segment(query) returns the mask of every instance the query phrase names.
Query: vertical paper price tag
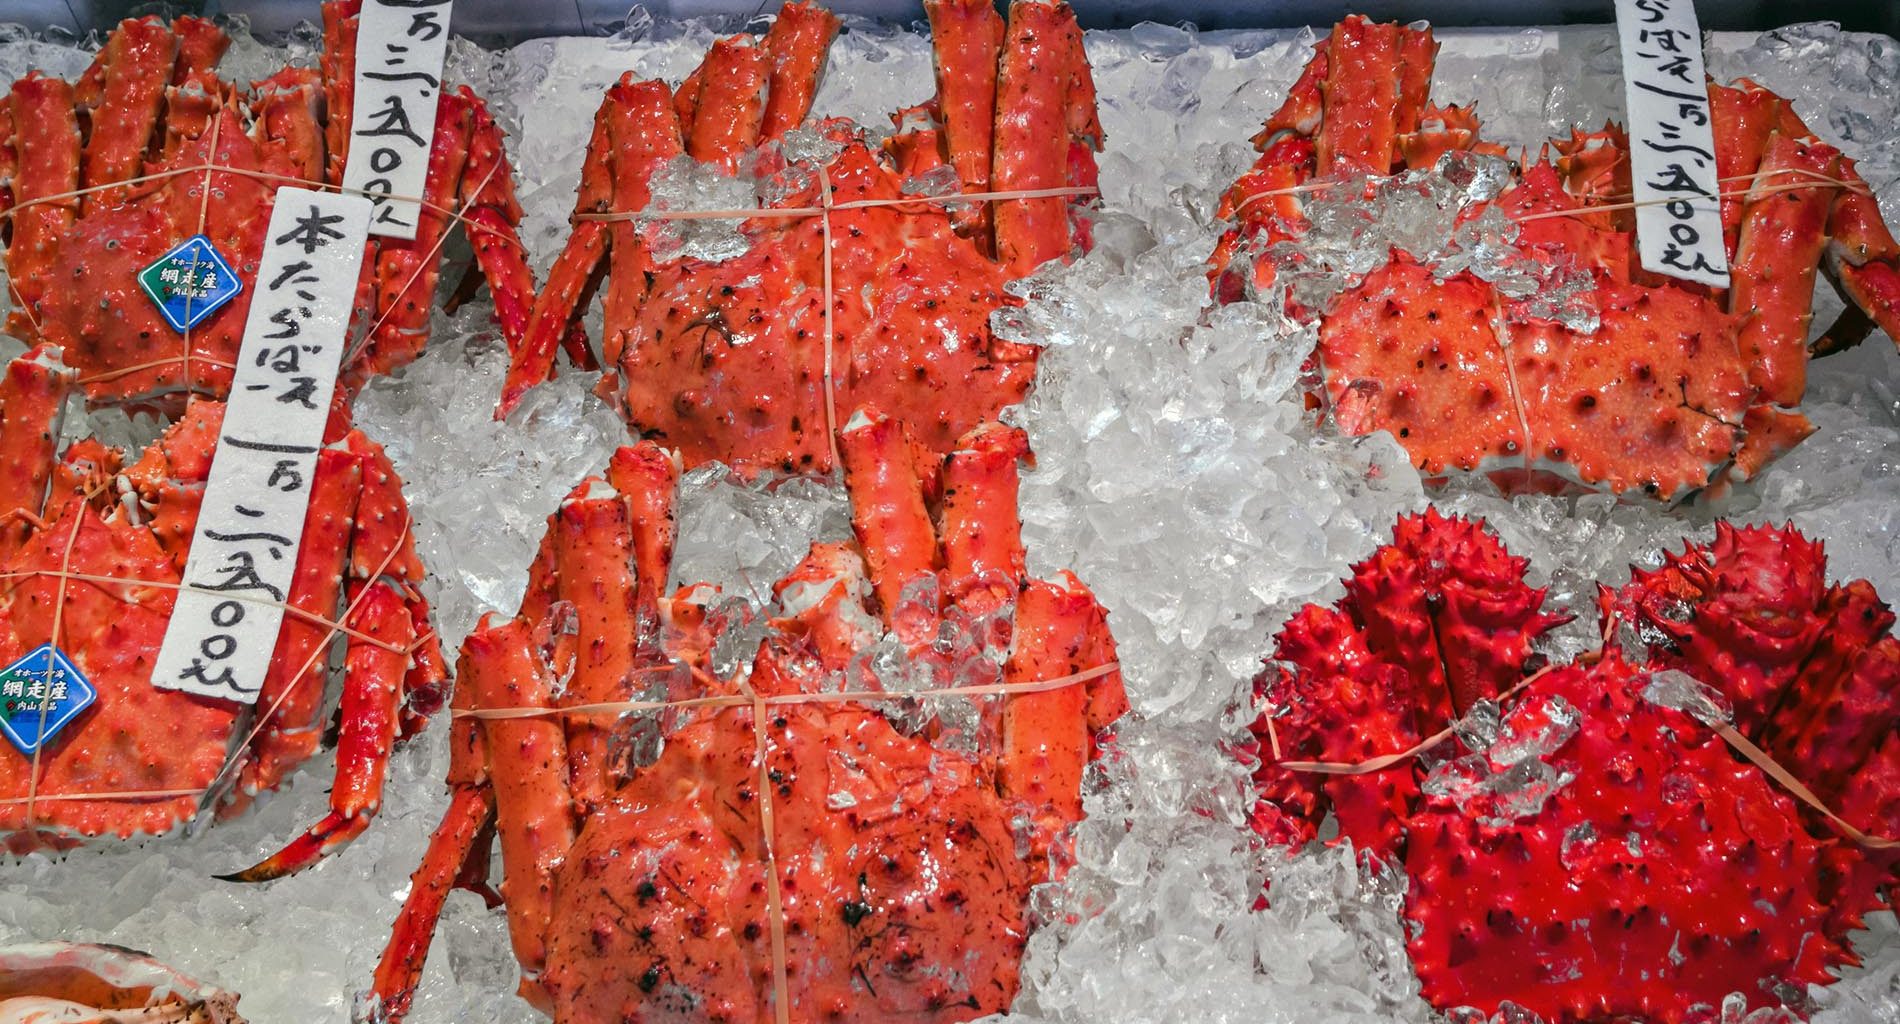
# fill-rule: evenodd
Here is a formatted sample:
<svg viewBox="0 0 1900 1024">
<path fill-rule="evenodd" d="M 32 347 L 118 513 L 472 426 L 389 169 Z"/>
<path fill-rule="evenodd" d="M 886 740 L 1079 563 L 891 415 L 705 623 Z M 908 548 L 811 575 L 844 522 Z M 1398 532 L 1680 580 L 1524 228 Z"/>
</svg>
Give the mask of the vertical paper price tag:
<svg viewBox="0 0 1900 1024">
<path fill-rule="evenodd" d="M 355 94 L 349 151 L 342 187 L 367 193 L 374 207 L 369 233 L 413 241 L 421 208 L 415 199 L 424 193 L 452 12 L 452 0 L 364 0 L 356 37 Z"/>
<path fill-rule="evenodd" d="M 154 686 L 245 703 L 253 702 L 261 690 L 275 646 L 297 560 L 313 477 L 343 351 L 372 205 L 364 199 L 283 186 L 277 193 L 229 398 L 176 604 L 153 673 Z"/>
<path fill-rule="evenodd" d="M 1700 28 L 1691 0 L 1615 0 L 1626 91 L 1639 254 L 1644 270 L 1726 289 L 1731 283 L 1718 203 L 1720 192 Z"/>
</svg>

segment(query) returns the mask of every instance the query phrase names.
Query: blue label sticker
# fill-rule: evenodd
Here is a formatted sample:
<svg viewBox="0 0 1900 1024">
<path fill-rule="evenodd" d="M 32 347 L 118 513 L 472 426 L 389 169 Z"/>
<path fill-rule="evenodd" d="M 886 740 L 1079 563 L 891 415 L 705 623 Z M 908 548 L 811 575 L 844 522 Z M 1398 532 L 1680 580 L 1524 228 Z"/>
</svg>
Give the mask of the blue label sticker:
<svg viewBox="0 0 1900 1024">
<path fill-rule="evenodd" d="M 48 743 L 67 725 L 95 701 L 97 694 L 90 682 L 68 658 L 49 643 L 41 646 L 0 671 L 0 730 L 13 745 L 29 756 Z"/>
<path fill-rule="evenodd" d="M 138 280 L 142 288 L 174 330 L 182 332 L 206 319 L 242 291 L 238 276 L 206 237 L 200 234 L 184 241 L 139 274 Z"/>
</svg>

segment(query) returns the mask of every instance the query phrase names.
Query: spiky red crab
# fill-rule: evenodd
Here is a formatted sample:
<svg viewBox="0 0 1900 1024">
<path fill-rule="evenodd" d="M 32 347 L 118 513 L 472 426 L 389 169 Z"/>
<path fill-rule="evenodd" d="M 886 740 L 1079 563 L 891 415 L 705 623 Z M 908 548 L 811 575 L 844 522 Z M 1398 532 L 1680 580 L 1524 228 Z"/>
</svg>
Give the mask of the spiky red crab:
<svg viewBox="0 0 1900 1024">
<path fill-rule="evenodd" d="M 485 619 L 462 648 L 458 708 L 566 708 L 645 697 L 749 699 L 669 711 L 658 757 L 636 754 L 639 721 L 610 712 L 456 721 L 451 808 L 420 869 L 379 970 L 368 1018 L 392 1021 L 406 1012 L 445 892 L 485 875 L 489 822 L 501 838 L 505 901 L 524 994 L 564 1024 L 653 1019 L 692 1021 L 808 1021 L 963 1020 L 1006 1009 L 1016 991 L 1029 887 L 1062 871 L 1066 827 L 1080 818 L 1082 777 L 1098 735 L 1127 708 L 1103 611 L 1076 578 L 1029 579 L 1015 517 L 1016 466 L 1026 447 L 1020 431 L 983 424 L 947 457 L 928 452 L 894 419 L 859 415 L 840 438 L 858 543 L 821 543 L 773 589 L 776 609 L 748 667 L 722 671 L 711 654 L 722 641 L 713 588 L 698 584 L 667 596 L 677 458 L 649 443 L 617 452 L 604 477 L 582 482 L 553 517 L 519 614 Z M 1074 681 L 1073 685 L 994 698 L 972 719 L 941 713 L 922 728 L 900 729 L 870 700 L 777 701 L 839 689 L 883 689 L 872 655 L 893 644 L 943 683 Z M 784 963 L 786 1007 L 775 1007 L 776 963 Z"/>
<path fill-rule="evenodd" d="M 76 376 L 38 349 L 8 365 L 0 383 L 0 664 L 9 664 L 49 642 L 70 659 L 97 691 L 97 699 L 33 757 L 0 741 L 0 841 L 15 852 L 112 836 L 123 838 L 170 833 L 204 812 L 235 813 L 314 754 L 326 724 L 327 651 L 340 617 L 349 635 L 340 702 L 337 776 L 329 815 L 286 849 L 239 877 L 256 881 L 296 870 L 361 832 L 379 805 L 386 756 L 395 738 L 416 733 L 442 701 L 445 673 L 429 622 L 400 482 L 380 447 L 357 431 L 338 428 L 318 458 L 299 560 L 268 676 L 255 707 L 158 688 L 150 680 L 192 542 L 224 406 L 194 398 L 179 421 L 143 452 L 126 452 L 86 438 L 58 452 L 56 418 Z M 46 694 L 3 697 L 8 714 L 39 714 Z"/>
<path fill-rule="evenodd" d="M 1497 269 L 1471 269 L 1475 245 L 1425 253 L 1393 247 L 1388 261 L 1299 312 L 1319 315 L 1320 398 L 1336 424 L 1353 434 L 1390 430 L 1427 474 L 1484 471 L 1508 487 L 1568 484 L 1672 499 L 1727 479 L 1748 477 L 1813 429 L 1797 409 L 1805 389 L 1810 303 L 1817 267 L 1823 263 L 1854 307 L 1816 346 L 1823 352 L 1859 341 L 1874 324 L 1900 338 L 1900 251 L 1851 160 L 1812 134 L 1783 98 L 1745 79 L 1732 86 L 1709 85 L 1721 187 L 1742 192 L 1721 203 L 1734 283 L 1726 293 L 1648 274 L 1634 262 L 1633 213 L 1611 207 L 1630 198 L 1629 142 L 1615 126 L 1550 144 L 1537 162 L 1498 175 L 1489 189 L 1468 188 L 1503 150 L 1481 140 L 1471 109 L 1433 106 L 1427 98 L 1436 48 L 1429 29 L 1377 24 L 1356 15 L 1337 25 L 1255 141 L 1263 155 L 1226 195 L 1221 209 L 1236 220 L 1213 255 L 1214 291 L 1219 302 L 1266 294 L 1311 267 L 1312 253 L 1278 243 L 1310 239 L 1311 214 L 1328 204 L 1358 204 L 1360 214 L 1383 196 L 1430 190 L 1427 172 L 1450 154 L 1440 220 L 1477 233 L 1491 231 L 1530 278 L 1505 287 Z M 1550 305 L 1554 292 L 1579 291 L 1568 315 Z"/>
<path fill-rule="evenodd" d="M 1900 832 L 1899 642 L 1890 632 L 1894 617 L 1865 581 L 1829 586 L 1821 546 L 1789 528 L 1719 526 L 1714 544 L 1693 546 L 1600 599 L 1606 637 L 1626 639 L 1562 667 L 1543 668 L 1536 640 L 1565 618 L 1541 611 L 1544 593 L 1524 585 L 1525 560 L 1512 557 L 1480 524 L 1430 513 L 1400 520 L 1393 542 L 1356 567 L 1340 603 L 1302 608 L 1279 635 L 1275 661 L 1255 684 L 1270 708 L 1254 727 L 1261 755 L 1255 828 L 1274 842 L 1305 843 L 1330 813 L 1344 841 L 1407 875 L 1408 943 L 1425 998 L 1441 1008 L 1473 1006 L 1489 1014 L 1512 1002 L 1550 1021 L 1714 1021 L 1726 996 L 1739 991 L 1750 1006 L 1803 1003 L 1806 985 L 1830 982 L 1829 969 L 1855 960 L 1844 939 L 1866 912 L 1888 903 L 1896 855 L 1856 844 L 1740 755 L 1710 726 L 1732 714 L 1733 725 L 1858 830 L 1881 837 Z M 1298 763 L 1358 764 L 1409 749 L 1461 720 L 1455 740 L 1367 774 L 1322 774 Z"/>
<path fill-rule="evenodd" d="M 59 347 L 92 402 L 152 406 L 175 414 L 193 394 L 221 398 L 228 392 L 276 190 L 287 182 L 341 183 L 352 127 L 356 29 L 361 0 L 330 0 L 322 5 L 324 51 L 318 68 L 286 68 L 246 89 L 218 78 L 215 68 L 230 40 L 210 22 L 196 17 L 127 19 L 116 27 L 88 70 L 74 84 L 33 71 L 15 81 L 0 111 L 0 211 L 7 212 L 6 263 L 13 303 L 6 330 L 20 340 Z M 524 329 L 534 286 L 515 228 L 521 218 L 499 128 L 472 90 L 443 89 L 432 136 L 424 207 L 413 242 L 371 237 L 356 295 L 359 342 L 343 362 L 346 389 L 413 360 L 426 342 L 441 258 L 439 243 L 454 224 L 447 210 L 460 210 L 479 266 L 491 287 L 497 318 L 512 345 Z M 203 233 L 244 281 L 238 296 L 184 334 L 169 325 L 139 286 L 138 275 L 176 245 Z M 207 164 L 234 170 L 167 174 Z"/>
<path fill-rule="evenodd" d="M 47 942 L 0 948 L 0 1020 L 14 1024 L 246 1024 L 236 1011 L 238 996 L 197 981 L 143 954 L 123 947 L 61 942 Z"/>
<path fill-rule="evenodd" d="M 605 278 L 604 378 L 600 387 L 638 432 L 676 447 L 689 466 L 716 459 L 748 472 L 824 473 L 832 469 L 834 412 L 872 404 L 901 420 L 931 451 L 948 452 L 967 431 L 1023 398 L 1033 376 L 1037 349 L 996 338 L 988 323 L 1007 282 L 1088 240 L 1072 211 L 1083 197 L 1057 195 L 960 206 L 929 202 L 836 209 L 828 217 L 771 215 L 769 208 L 814 208 L 829 196 L 834 204 L 894 200 L 926 188 L 916 182 L 951 170 L 964 193 L 1093 187 L 1101 132 L 1079 27 L 1066 3 L 1015 0 L 1006 26 L 991 0 L 927 1 L 936 52 L 938 95 L 932 102 L 894 114 L 898 131 L 879 146 L 850 121 L 830 120 L 809 126 L 800 145 L 783 144 L 808 113 L 838 20 L 814 4 L 791 0 L 762 40 L 741 36 L 720 40 L 680 88 L 627 75 L 611 88 L 597 116 L 579 191 L 573 233 L 549 275 L 502 399 L 502 415 L 552 370 L 557 341 L 573 335 L 589 294 Z M 782 186 L 741 229 L 748 246 L 742 255 L 718 261 L 659 254 L 637 221 L 611 218 L 649 209 L 654 176 L 682 156 L 725 170 L 766 173 Z"/>
</svg>

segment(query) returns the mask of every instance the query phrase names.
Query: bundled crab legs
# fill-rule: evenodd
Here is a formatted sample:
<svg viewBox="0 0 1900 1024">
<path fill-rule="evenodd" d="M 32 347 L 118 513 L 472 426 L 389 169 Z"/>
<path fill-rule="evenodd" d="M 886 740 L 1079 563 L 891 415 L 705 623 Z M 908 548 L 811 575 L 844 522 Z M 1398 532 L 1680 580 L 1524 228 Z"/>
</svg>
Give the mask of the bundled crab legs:
<svg viewBox="0 0 1900 1024">
<path fill-rule="evenodd" d="M 417 733 L 444 700 L 446 674 L 418 585 L 422 578 L 399 480 L 380 447 L 358 432 L 338 427 L 317 460 L 309 516 L 269 673 L 254 707 L 154 687 L 151 673 L 181 582 L 225 408 L 211 399 L 192 399 L 179 421 L 143 452 L 125 452 L 86 438 L 58 452 L 56 419 L 76 377 L 40 349 L 14 361 L 0 379 L 0 662 L 8 665 L 48 643 L 67 658 L 98 694 L 57 736 L 27 754 L 0 742 L 0 840 L 15 853 L 41 846 L 63 847 L 103 836 L 161 835 L 176 830 L 207 809 L 234 814 L 314 754 L 329 718 L 325 695 L 327 649 L 339 633 L 346 637 L 336 779 L 327 816 L 285 849 L 239 877 L 257 881 L 303 868 L 361 832 L 378 809 L 387 755 L 396 738 Z M 0 698 L 16 721 L 45 715 L 47 695 L 28 692 Z"/>
<path fill-rule="evenodd" d="M 894 114 L 898 132 L 878 147 L 851 123 L 834 119 L 804 126 L 838 21 L 820 7 L 792 0 L 761 40 L 740 36 L 716 41 L 700 67 L 677 89 L 629 74 L 610 89 L 597 116 L 579 189 L 573 232 L 540 293 L 500 403 L 503 416 L 552 371 L 556 347 L 574 334 L 593 290 L 605 286 L 604 394 L 641 434 L 677 447 L 688 466 L 719 459 L 745 472 L 826 473 L 835 465 L 837 410 L 873 404 L 906 423 L 918 440 L 938 453 L 1024 395 L 1034 374 L 1036 349 L 995 337 L 989 315 L 1009 300 L 1002 285 L 1089 241 L 1075 207 L 1095 191 L 1094 155 L 1102 140 L 1081 34 L 1066 4 L 1016 0 L 1006 24 L 989 0 L 933 0 L 925 5 L 935 37 L 938 95 L 932 102 Z M 748 248 L 725 261 L 668 256 L 651 240 L 655 177 L 677 172 L 684 160 L 771 178 L 779 194 L 759 209 L 715 213 L 738 222 Z M 919 183 L 948 177 L 962 190 L 936 192 Z"/>
<path fill-rule="evenodd" d="M 192 394 L 220 398 L 227 394 L 277 186 L 285 184 L 340 185 L 351 138 L 358 0 L 330 0 L 322 5 L 324 49 L 319 68 L 286 68 L 244 90 L 218 78 L 214 69 L 229 40 L 207 20 L 184 16 L 169 24 L 153 16 L 126 20 L 115 29 L 92 65 L 74 84 L 33 71 L 15 82 L 0 110 L 0 211 L 6 212 L 6 265 L 14 300 L 6 330 L 22 340 L 56 345 L 76 371 L 90 402 L 152 406 L 175 414 Z M 475 93 L 460 87 L 442 90 L 433 131 L 423 204 L 414 241 L 371 238 L 355 302 L 364 336 L 343 367 L 347 389 L 413 360 L 426 342 L 444 240 L 459 220 L 493 294 L 495 314 L 512 346 L 525 329 L 534 286 L 515 227 L 521 218 L 499 128 Z M 196 326 L 176 331 L 140 290 L 139 275 L 163 255 L 194 235 L 204 235 L 245 284 L 235 297 Z"/>
<path fill-rule="evenodd" d="M 1487 1016 L 1513 1004 L 1550 1021 L 1715 1021 L 1733 992 L 1749 1007 L 1805 1004 L 1805 986 L 1832 981 L 1830 970 L 1856 961 L 1846 939 L 1868 911 L 1890 906 L 1900 857 L 1899 646 L 1892 613 L 1865 580 L 1829 585 L 1822 546 L 1790 528 L 1718 526 L 1713 543 L 1693 546 L 1599 597 L 1606 644 L 1569 665 L 1546 665 L 1537 640 L 1567 618 L 1543 610 L 1544 592 L 1525 585 L 1526 560 L 1510 555 L 1481 523 L 1427 513 L 1399 521 L 1393 542 L 1354 568 L 1341 602 L 1301 608 L 1278 636 L 1274 661 L 1255 684 L 1271 710 L 1259 720 L 1257 830 L 1274 842 L 1305 844 L 1329 814 L 1360 854 L 1404 870 L 1408 943 L 1424 997 L 1440 1008 L 1475 1007 Z"/>
<path fill-rule="evenodd" d="M 1075 577 L 1028 578 L 1014 510 L 1022 433 L 993 423 L 978 426 L 946 457 L 928 452 L 895 419 L 860 412 L 839 437 L 857 542 L 819 544 L 773 589 L 775 608 L 748 666 L 721 667 L 719 650 L 734 643 L 715 589 L 701 583 L 667 594 L 678 458 L 649 442 L 618 451 L 604 475 L 579 484 L 553 516 L 519 613 L 487 616 L 462 647 L 453 736 L 450 809 L 415 877 L 363 1017 L 393 1022 L 407 1011 L 445 894 L 454 886 L 482 887 L 491 830 L 500 836 L 505 901 L 524 995 L 564 1024 L 644 1019 L 655 1014 L 702 1021 L 962 1020 L 1006 1009 L 1016 992 L 1029 886 L 1062 872 L 1067 827 L 1081 816 L 1082 775 L 1099 737 L 1127 708 L 1103 611 Z M 961 686 L 930 700 L 929 684 L 900 699 L 974 710 L 903 730 L 878 710 L 900 698 L 872 668 L 874 650 L 895 644 L 913 672 Z"/>
<path fill-rule="evenodd" d="M 1224 303 L 1292 284 L 1290 306 L 1319 318 L 1318 367 L 1326 409 L 1347 432 L 1392 431 L 1427 475 L 1476 470 L 1511 488 L 1574 485 L 1669 499 L 1754 474 L 1813 430 L 1797 407 L 1805 389 L 1810 304 L 1818 266 L 1825 266 L 1854 308 L 1816 344 L 1825 353 L 1859 340 L 1875 324 L 1900 337 L 1900 250 L 1852 161 L 1814 135 L 1783 98 L 1749 81 L 1710 86 L 1724 229 L 1732 257 L 1733 285 L 1724 293 L 1647 273 L 1636 264 L 1627 137 L 1615 126 L 1553 142 L 1521 171 L 1481 136 L 1472 110 L 1431 104 L 1428 93 L 1437 46 L 1429 30 L 1375 23 L 1357 15 L 1338 24 L 1255 140 L 1262 157 L 1228 192 L 1222 210 L 1236 220 L 1213 254 L 1214 294 Z M 1438 189 L 1448 236 L 1441 244 L 1402 250 L 1331 295 L 1301 299 L 1296 282 L 1313 258 L 1299 246 L 1318 207 L 1357 204 L 1374 213 L 1386 196 Z M 1509 247 L 1511 266 L 1485 268 L 1456 232 L 1494 233 Z M 1503 281 L 1523 273 L 1539 279 L 1530 284 Z"/>
</svg>

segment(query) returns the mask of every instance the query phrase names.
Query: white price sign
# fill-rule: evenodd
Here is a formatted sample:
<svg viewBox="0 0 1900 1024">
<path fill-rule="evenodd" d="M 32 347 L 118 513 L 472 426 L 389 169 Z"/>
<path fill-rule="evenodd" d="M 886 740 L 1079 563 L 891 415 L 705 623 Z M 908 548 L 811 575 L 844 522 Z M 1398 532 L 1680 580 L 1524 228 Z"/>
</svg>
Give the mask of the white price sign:
<svg viewBox="0 0 1900 1024">
<path fill-rule="evenodd" d="M 1615 0 L 1626 89 L 1639 255 L 1644 270 L 1726 289 L 1729 285 L 1729 270 L 1719 210 L 1720 192 L 1700 29 L 1691 0 Z"/>
<path fill-rule="evenodd" d="M 350 148 L 342 182 L 345 189 L 367 194 L 374 205 L 371 234 L 413 241 L 421 208 L 415 199 L 423 196 L 452 14 L 452 0 L 364 0 L 358 24 Z"/>
<path fill-rule="evenodd" d="M 367 199 L 284 187 L 277 191 L 229 398 L 176 604 L 153 673 L 154 686 L 243 703 L 253 702 L 263 686 L 282 621 L 309 506 L 312 481 L 340 365 L 372 207 Z"/>
</svg>

